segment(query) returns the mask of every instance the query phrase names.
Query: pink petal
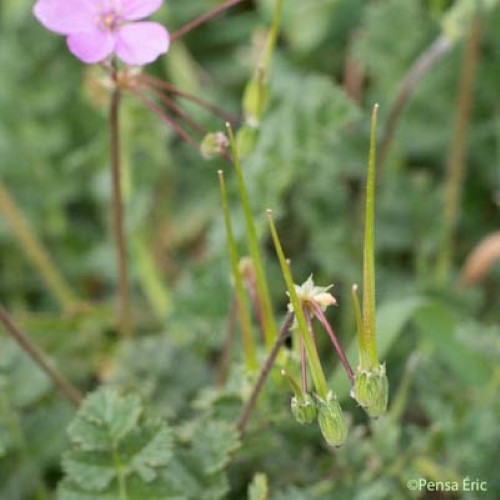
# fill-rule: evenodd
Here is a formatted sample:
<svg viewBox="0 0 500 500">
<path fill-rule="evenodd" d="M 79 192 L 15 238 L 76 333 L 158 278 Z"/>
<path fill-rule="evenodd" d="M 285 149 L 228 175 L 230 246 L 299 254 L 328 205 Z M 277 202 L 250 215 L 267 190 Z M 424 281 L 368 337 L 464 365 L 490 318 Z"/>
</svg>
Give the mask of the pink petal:
<svg viewBox="0 0 500 500">
<path fill-rule="evenodd" d="M 121 13 L 122 17 L 126 20 L 134 21 L 135 20 L 139 20 L 149 16 L 160 8 L 164 0 L 122 0 L 122 5 L 123 7 Z"/>
<path fill-rule="evenodd" d="M 67 44 L 70 51 L 80 60 L 88 64 L 92 64 L 103 61 L 105 59 L 113 52 L 116 42 L 115 35 L 108 31 L 102 30 L 98 28 L 94 28 L 94 30 L 92 31 L 70 35 L 67 39 Z"/>
<path fill-rule="evenodd" d="M 49 30 L 59 34 L 66 35 L 78 32 L 87 31 L 93 28 L 96 23 L 96 4 L 94 0 L 38 0 L 33 9 L 33 13 L 40 23 Z"/>
<path fill-rule="evenodd" d="M 117 36 L 115 52 L 120 59 L 127 64 L 135 66 L 147 64 L 152 62 L 160 56 L 168 51 L 170 43 L 169 35 L 167 31 L 162 25 L 152 22 L 139 22 L 125 25 L 119 28 L 117 32 Z"/>
</svg>

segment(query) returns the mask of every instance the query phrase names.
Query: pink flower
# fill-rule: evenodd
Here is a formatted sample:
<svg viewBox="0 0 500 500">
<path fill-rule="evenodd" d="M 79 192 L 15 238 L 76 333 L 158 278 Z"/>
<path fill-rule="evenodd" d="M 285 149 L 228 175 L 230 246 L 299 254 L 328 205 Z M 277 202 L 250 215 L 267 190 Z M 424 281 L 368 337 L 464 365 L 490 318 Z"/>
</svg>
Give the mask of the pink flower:
<svg viewBox="0 0 500 500">
<path fill-rule="evenodd" d="M 161 25 L 154 22 L 136 22 L 150 15 L 160 8 L 164 0 L 38 0 L 34 7 L 34 15 L 44 27 L 58 34 L 66 36 L 69 49 L 75 56 L 84 62 L 90 64 L 101 62 L 113 54 L 128 65 L 142 65 L 150 63 L 168 51 L 170 41 L 168 31 Z"/>
</svg>

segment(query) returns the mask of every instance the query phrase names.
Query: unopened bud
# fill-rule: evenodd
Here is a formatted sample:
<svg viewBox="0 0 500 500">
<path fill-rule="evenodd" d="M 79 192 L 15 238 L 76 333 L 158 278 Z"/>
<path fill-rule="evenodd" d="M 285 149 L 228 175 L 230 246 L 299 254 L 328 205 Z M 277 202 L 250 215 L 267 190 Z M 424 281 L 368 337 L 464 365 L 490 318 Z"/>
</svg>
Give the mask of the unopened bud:
<svg viewBox="0 0 500 500">
<path fill-rule="evenodd" d="M 358 369 L 355 375 L 355 382 L 353 390 L 351 394 L 354 399 L 360 404 L 370 417 L 377 418 L 385 414 L 387 408 L 388 398 L 388 380 L 386 374 L 385 365 L 381 364 L 378 369 L 368 370 Z"/>
<path fill-rule="evenodd" d="M 313 422 L 315 418 L 317 413 L 315 401 L 309 394 L 305 394 L 303 398 L 300 399 L 295 396 L 291 398 L 291 409 L 292 413 L 297 421 L 301 424 L 308 424 Z"/>
<path fill-rule="evenodd" d="M 229 141 L 227 137 L 224 133 L 220 132 L 210 133 L 205 136 L 201 144 L 200 149 L 202 155 L 205 159 L 209 160 L 223 155 L 227 152 L 229 145 Z"/>
<path fill-rule="evenodd" d="M 331 392 L 329 392 L 325 401 L 317 396 L 318 422 L 322 435 L 329 445 L 337 447 L 341 446 L 345 441 L 347 434 L 347 427 L 341 407 L 335 395 Z"/>
</svg>

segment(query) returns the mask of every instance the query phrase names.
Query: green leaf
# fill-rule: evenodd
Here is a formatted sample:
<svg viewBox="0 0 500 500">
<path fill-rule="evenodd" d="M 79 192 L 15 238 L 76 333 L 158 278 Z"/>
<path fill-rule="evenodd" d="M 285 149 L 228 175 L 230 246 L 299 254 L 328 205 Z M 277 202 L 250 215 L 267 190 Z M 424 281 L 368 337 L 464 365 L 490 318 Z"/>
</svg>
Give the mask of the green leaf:
<svg viewBox="0 0 500 500">
<path fill-rule="evenodd" d="M 237 430 L 231 425 L 224 422 L 210 422 L 205 425 L 200 425 L 195 432 L 192 439 L 193 445 L 191 453 L 199 460 L 203 473 L 208 475 L 213 474 L 221 470 L 227 465 L 231 453 L 235 451 L 240 445 Z"/>
<path fill-rule="evenodd" d="M 424 346 L 428 346 L 436 355 L 453 373 L 456 379 L 466 384 L 482 385 L 487 383 L 491 375 L 490 367 L 484 361 L 480 355 L 458 341 L 456 334 L 461 320 L 450 309 L 439 303 L 433 303 L 419 310 L 414 320 L 421 336 Z"/>
<path fill-rule="evenodd" d="M 144 419 L 142 404 L 136 396 L 121 396 L 116 390 L 105 388 L 91 395 L 86 399 L 68 430 L 73 447 L 64 457 L 63 462 L 65 477 L 59 489 L 59 498 L 82 498 L 91 493 L 100 493 L 96 498 L 106 498 L 110 495 L 117 494 L 119 498 L 156 498 L 152 492 L 157 490 L 166 491 L 166 486 L 161 477 L 172 458 L 172 438 L 170 429 L 163 423 Z"/>
</svg>

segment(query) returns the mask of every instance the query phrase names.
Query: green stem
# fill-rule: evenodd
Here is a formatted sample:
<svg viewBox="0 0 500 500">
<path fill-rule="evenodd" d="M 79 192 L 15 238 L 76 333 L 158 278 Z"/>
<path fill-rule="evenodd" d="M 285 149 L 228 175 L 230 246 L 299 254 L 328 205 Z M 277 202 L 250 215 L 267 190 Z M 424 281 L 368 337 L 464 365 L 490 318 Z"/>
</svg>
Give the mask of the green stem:
<svg viewBox="0 0 500 500">
<path fill-rule="evenodd" d="M 369 359 L 366 358 L 367 347 L 364 342 L 363 327 L 362 315 L 361 310 L 359 299 L 357 293 L 358 288 L 357 284 L 353 284 L 351 291 L 351 295 L 353 303 L 355 319 L 357 339 L 358 343 L 358 354 L 359 360 L 361 367 L 365 367 L 369 366 Z"/>
<path fill-rule="evenodd" d="M 226 336 L 218 364 L 216 380 L 216 384 L 219 386 L 223 386 L 226 382 L 232 348 L 235 335 L 235 331 L 238 308 L 237 305 L 237 300 L 234 296 L 231 300 L 226 325 Z"/>
<path fill-rule="evenodd" d="M 256 352 L 252 333 L 249 307 L 244 284 L 239 268 L 239 258 L 236 244 L 233 233 L 230 213 L 228 205 L 227 194 L 223 172 L 219 169 L 218 173 L 221 197 L 225 223 L 232 275 L 236 291 L 237 305 L 237 309 L 242 333 L 244 350 L 247 369 L 251 371 L 255 370 L 257 366 Z"/>
<path fill-rule="evenodd" d="M 299 385 L 293 378 L 290 374 L 288 374 L 283 368 L 281 371 L 281 375 L 284 376 L 287 380 L 289 384 L 291 389 L 296 397 L 298 401 L 303 402 L 305 401 L 304 393 Z"/>
<path fill-rule="evenodd" d="M 282 248 L 272 216 L 272 211 L 268 209 L 267 215 L 272 236 L 276 251 L 292 305 L 295 313 L 299 331 L 301 334 L 306 350 L 313 380 L 317 393 L 321 398 L 326 399 L 327 392 L 327 385 L 316 347 L 308 328 L 306 319 L 303 312 L 302 307 L 295 288 L 291 272 Z"/>
<path fill-rule="evenodd" d="M 169 291 L 164 282 L 152 255 L 146 239 L 141 232 L 137 232 L 133 237 L 131 242 L 133 246 L 138 279 L 144 294 L 150 305 L 151 309 L 159 320 L 164 321 L 172 311 L 172 304 Z"/>
<path fill-rule="evenodd" d="M 459 217 L 461 196 L 466 170 L 467 137 L 471 116 L 473 101 L 475 74 L 479 57 L 481 34 L 481 21 L 479 15 L 476 15 L 471 26 L 464 53 L 462 67 L 459 84 L 458 103 L 453 136 L 447 164 L 447 171 L 444 192 L 444 227 L 438 262 L 437 276 L 440 283 L 444 285 L 448 280 L 452 261 L 456 228 Z"/>
<path fill-rule="evenodd" d="M 376 136 L 377 124 L 378 104 L 375 104 L 372 111 L 369 158 L 368 165 L 366 196 L 365 231 L 363 273 L 363 345 L 366 350 L 367 356 L 373 366 L 378 366 L 378 360 L 376 346 L 375 317 L 375 274 L 374 251 L 374 210 L 376 163 Z M 371 368 L 364 366 L 367 369 Z"/>
<path fill-rule="evenodd" d="M 13 338 L 20 347 L 39 367 L 43 371 L 59 390 L 62 395 L 77 408 L 82 400 L 82 396 L 78 389 L 75 387 L 50 365 L 43 354 L 16 325 L 10 317 L 5 309 L 0 305 L 0 321 L 4 326 L 9 335 Z"/>
<path fill-rule="evenodd" d="M 126 479 L 121 461 L 115 445 L 113 445 L 112 454 L 114 466 L 116 473 L 119 491 L 119 500 L 128 500 L 128 497 L 126 485 Z"/>
<path fill-rule="evenodd" d="M 263 67 L 267 69 L 269 67 L 271 60 L 276 44 L 280 28 L 283 6 L 283 0 L 276 0 L 273 16 L 272 26 L 269 33 L 265 50 L 263 60 Z"/>
<path fill-rule="evenodd" d="M 8 224 L 19 242 L 22 249 L 26 256 L 38 272 L 50 292 L 58 302 L 65 313 L 73 312 L 78 301 L 77 297 L 58 270 L 51 258 L 49 253 L 38 239 L 24 215 L 13 199 L 10 195 L 5 185 L 0 180 L 0 210 L 3 214 Z"/>
<path fill-rule="evenodd" d="M 123 338 L 131 338 L 133 330 L 130 300 L 130 288 L 128 274 L 126 247 L 124 224 L 124 207 L 122 191 L 122 180 L 120 146 L 119 121 L 119 111 L 121 96 L 120 88 L 116 87 L 112 94 L 111 98 L 109 114 L 110 139 L 111 166 L 113 201 L 113 229 L 116 253 L 120 303 L 119 308 L 119 317 L 120 331 Z"/>
<path fill-rule="evenodd" d="M 247 238 L 250 255 L 252 259 L 255 271 L 256 283 L 257 292 L 261 310 L 265 342 L 267 350 L 270 350 L 276 338 L 276 328 L 270 295 L 266 277 L 259 247 L 259 243 L 248 195 L 237 150 L 236 143 L 232 129 L 229 123 L 227 123 L 227 128 L 230 141 L 234 167 L 236 172 L 238 188 L 245 218 Z"/>
</svg>

